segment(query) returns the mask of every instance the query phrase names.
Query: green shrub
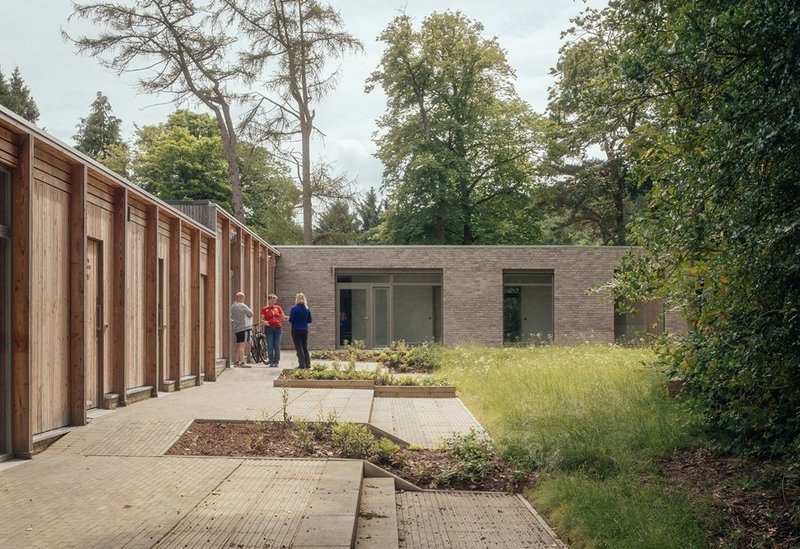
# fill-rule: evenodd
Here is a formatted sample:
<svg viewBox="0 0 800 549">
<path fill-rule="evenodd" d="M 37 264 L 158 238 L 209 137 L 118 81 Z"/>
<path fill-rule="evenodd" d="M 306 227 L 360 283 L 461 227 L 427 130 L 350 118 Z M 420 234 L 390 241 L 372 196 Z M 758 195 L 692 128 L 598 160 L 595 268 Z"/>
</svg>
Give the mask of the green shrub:
<svg viewBox="0 0 800 549">
<path fill-rule="evenodd" d="M 429 371 L 438 369 L 441 365 L 441 353 L 439 347 L 431 344 L 425 344 L 411 348 L 408 352 L 407 359 L 408 363 L 418 369 Z"/>
<path fill-rule="evenodd" d="M 442 448 L 449 454 L 457 459 L 458 463 L 454 468 L 446 470 L 443 475 L 444 484 L 450 484 L 461 482 L 477 483 L 496 471 L 495 453 L 492 441 L 486 434 L 471 429 L 467 434 L 456 434 L 442 443 Z"/>
<path fill-rule="evenodd" d="M 377 450 L 376 450 L 379 463 L 392 465 L 392 466 L 400 468 L 405 464 L 405 458 L 401 450 L 400 446 L 395 443 L 391 440 L 387 438 L 381 438 L 377 445 Z"/>
<path fill-rule="evenodd" d="M 297 443 L 299 448 L 304 451 L 309 451 L 312 447 L 311 436 L 313 432 L 313 427 L 309 422 L 302 421 L 294 423 L 295 432 L 297 437 Z"/>
<path fill-rule="evenodd" d="M 332 438 L 332 443 L 337 454 L 341 457 L 355 459 L 368 459 L 375 453 L 376 445 L 375 437 L 367 426 L 354 424 L 349 422 L 340 422 L 333 427 Z"/>
</svg>

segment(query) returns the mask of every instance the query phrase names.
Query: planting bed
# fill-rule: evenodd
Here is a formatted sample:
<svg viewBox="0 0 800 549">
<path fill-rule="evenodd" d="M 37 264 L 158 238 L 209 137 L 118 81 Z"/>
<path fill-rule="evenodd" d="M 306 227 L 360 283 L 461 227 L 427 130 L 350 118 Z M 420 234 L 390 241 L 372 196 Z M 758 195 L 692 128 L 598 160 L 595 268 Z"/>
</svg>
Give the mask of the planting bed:
<svg viewBox="0 0 800 549">
<path fill-rule="evenodd" d="M 332 423 L 300 422 L 248 422 L 198 421 L 193 423 L 166 454 L 171 455 L 225 456 L 248 457 L 327 458 L 343 457 L 334 444 Z M 368 456 L 369 461 L 421 488 L 494 491 L 519 491 L 533 481 L 533 476 L 522 476 L 514 471 L 504 462 L 495 456 L 479 460 L 478 467 L 483 474 L 475 474 L 475 460 L 465 469 L 464 462 L 446 450 L 413 449 L 397 446 L 388 459 L 377 451 Z"/>
</svg>

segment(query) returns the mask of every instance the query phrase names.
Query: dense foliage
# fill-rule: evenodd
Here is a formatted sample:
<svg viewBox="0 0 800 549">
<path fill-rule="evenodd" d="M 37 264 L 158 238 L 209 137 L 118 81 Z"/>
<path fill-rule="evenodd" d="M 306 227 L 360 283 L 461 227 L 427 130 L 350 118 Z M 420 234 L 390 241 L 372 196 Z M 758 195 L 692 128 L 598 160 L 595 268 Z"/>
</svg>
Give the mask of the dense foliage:
<svg viewBox="0 0 800 549">
<path fill-rule="evenodd" d="M 211 200 L 232 213 L 231 192 L 222 141 L 215 120 L 209 115 L 180 110 L 171 114 L 165 123 L 138 128 L 132 165 L 133 178 L 136 183 L 165 200 Z M 245 220 L 256 232 L 273 244 L 297 244 L 302 237 L 294 220 L 295 208 L 301 197 L 285 167 L 263 148 L 240 141 L 237 146 L 237 161 L 243 193 Z"/>
<path fill-rule="evenodd" d="M 180 109 L 171 114 L 165 123 L 141 127 L 136 133 L 134 172 L 135 180 L 148 191 L 166 200 L 210 200 L 232 212 L 232 197 L 225 157 L 216 123 L 211 116 Z"/>
<path fill-rule="evenodd" d="M 630 257 L 616 288 L 631 297 L 658 297 L 681 306 L 691 322 L 690 336 L 666 348 L 664 359 L 688 381 L 688 391 L 712 421 L 739 447 L 794 457 L 800 456 L 800 255 L 800 5 L 790 0 L 676 2 L 667 0 L 643 3 L 631 0 L 613 2 L 599 13 L 589 10 L 572 33 L 576 40 L 598 34 L 607 35 L 616 53 L 612 69 L 623 84 L 601 107 L 610 113 L 632 108 L 648 113 L 647 122 L 635 127 L 626 149 L 642 188 L 648 189 L 647 205 L 634 225 L 632 243 L 640 245 L 644 252 Z"/>
<path fill-rule="evenodd" d="M 536 225 L 530 222 L 534 212 L 527 208 L 534 179 L 534 162 L 539 150 L 540 119 L 514 91 L 514 73 L 496 39 L 484 39 L 482 25 L 457 12 L 431 13 L 416 30 L 409 15 L 397 16 L 379 37 L 386 46 L 380 65 L 368 81 L 368 91 L 380 84 L 387 97 L 387 113 L 378 120 L 377 157 L 384 163 L 384 187 L 388 192 L 385 222 L 381 228 L 381 240 L 387 243 L 450 244 L 530 243 L 537 240 Z"/>
</svg>

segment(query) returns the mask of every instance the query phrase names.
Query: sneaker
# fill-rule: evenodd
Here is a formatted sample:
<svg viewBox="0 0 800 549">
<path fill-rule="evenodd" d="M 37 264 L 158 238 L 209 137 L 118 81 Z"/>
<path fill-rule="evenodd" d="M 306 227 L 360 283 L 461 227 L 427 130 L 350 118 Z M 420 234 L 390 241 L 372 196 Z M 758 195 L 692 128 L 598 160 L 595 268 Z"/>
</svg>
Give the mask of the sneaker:
<svg viewBox="0 0 800 549">
<path fill-rule="evenodd" d="M 238 367 L 243 368 L 252 368 L 252 365 L 249 363 L 243 363 Z"/>
</svg>

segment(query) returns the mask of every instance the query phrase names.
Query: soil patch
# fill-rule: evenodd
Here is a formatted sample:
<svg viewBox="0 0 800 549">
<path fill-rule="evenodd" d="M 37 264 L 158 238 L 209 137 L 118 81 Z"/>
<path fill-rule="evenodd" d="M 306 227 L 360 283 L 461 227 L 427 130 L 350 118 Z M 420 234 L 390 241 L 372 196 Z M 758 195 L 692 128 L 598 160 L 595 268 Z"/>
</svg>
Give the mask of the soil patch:
<svg viewBox="0 0 800 549">
<path fill-rule="evenodd" d="M 719 546 L 741 548 L 787 548 L 800 546 L 800 485 L 796 474 L 790 474 L 785 464 L 776 462 L 753 460 L 733 459 L 708 448 L 697 448 L 682 452 L 662 464 L 661 470 L 667 480 L 687 491 L 695 501 L 712 507 L 722 523 L 708 524 L 709 531 L 714 532 Z"/>
<path fill-rule="evenodd" d="M 175 455 L 254 457 L 324 458 L 343 457 L 337 450 L 333 440 L 332 423 L 326 422 L 194 422 L 166 454 Z M 474 459 L 468 463 L 447 451 L 397 447 L 391 456 L 381 455 L 377 451 L 368 456 L 369 461 L 422 488 L 516 492 L 530 485 L 535 478 L 514 471 L 503 461 L 495 456 L 479 460 L 477 467 Z"/>
</svg>

